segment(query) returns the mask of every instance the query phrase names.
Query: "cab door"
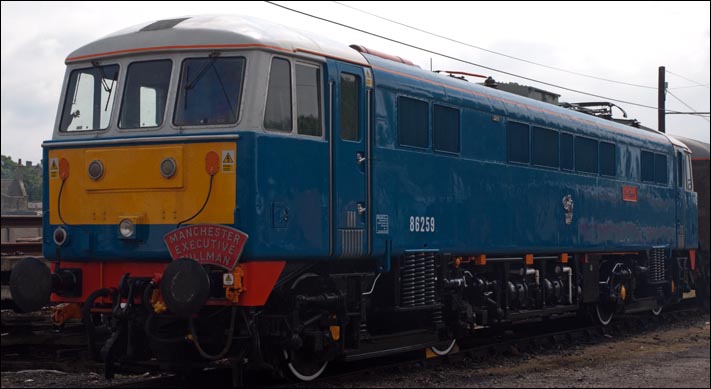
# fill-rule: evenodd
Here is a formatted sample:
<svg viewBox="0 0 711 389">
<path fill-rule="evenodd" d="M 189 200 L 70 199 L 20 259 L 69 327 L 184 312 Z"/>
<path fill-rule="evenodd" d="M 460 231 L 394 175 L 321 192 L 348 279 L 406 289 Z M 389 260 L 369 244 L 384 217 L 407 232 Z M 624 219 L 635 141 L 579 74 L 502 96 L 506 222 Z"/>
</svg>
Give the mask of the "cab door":
<svg viewBox="0 0 711 389">
<path fill-rule="evenodd" d="M 366 254 L 368 249 L 369 202 L 368 189 L 370 162 L 369 158 L 368 113 L 366 78 L 370 79 L 369 69 L 344 63 L 337 63 L 335 74 L 331 72 L 332 121 L 330 139 L 331 144 L 330 163 L 332 168 L 331 192 L 330 196 L 333 216 L 331 247 L 332 255 L 338 257 L 356 257 Z"/>
<path fill-rule="evenodd" d="M 685 243 L 686 211 L 686 184 L 685 159 L 683 151 L 681 149 L 675 148 L 676 157 L 675 160 L 675 174 L 676 178 L 675 183 L 676 201 L 676 224 L 677 244 L 677 248 L 685 248 Z"/>
<path fill-rule="evenodd" d="M 685 151 L 683 156 L 684 164 L 684 200 L 685 210 L 684 214 L 685 220 L 684 219 L 685 244 L 685 248 L 690 249 L 699 247 L 699 224 L 700 222 L 698 210 L 698 195 L 695 191 L 693 179 L 692 162 L 691 154 Z"/>
</svg>

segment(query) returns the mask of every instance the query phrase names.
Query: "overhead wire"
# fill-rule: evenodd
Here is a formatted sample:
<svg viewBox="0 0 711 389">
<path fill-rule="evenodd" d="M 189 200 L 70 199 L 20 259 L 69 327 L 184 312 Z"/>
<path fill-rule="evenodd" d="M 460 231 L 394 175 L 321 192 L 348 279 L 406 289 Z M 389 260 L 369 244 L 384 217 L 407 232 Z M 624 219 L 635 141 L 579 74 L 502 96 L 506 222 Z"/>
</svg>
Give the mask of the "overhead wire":
<svg viewBox="0 0 711 389">
<path fill-rule="evenodd" d="M 342 23 L 322 17 L 281 5 L 271 1 L 265 1 L 268 3 L 286 10 L 316 19 L 343 27 L 405 46 L 453 60 L 514 77 L 523 79 L 580 94 L 591 96 L 650 109 L 658 110 L 658 107 L 613 98 L 592 93 L 570 88 L 520 75 L 479 64 L 459 58 L 404 42 Z M 684 114 L 695 115 L 703 117 L 707 113 L 701 112 L 696 112 L 693 108 L 689 107 L 694 112 L 682 112 L 673 110 L 665 109 L 665 113 L 670 114 Z M 706 86 L 673 73 L 676 77 L 677 76 L 698 84 L 694 86 Z M 365 13 L 369 13 L 350 6 L 343 5 Z M 407 27 L 426 32 L 417 28 L 402 24 Z M 390 21 L 390 19 L 384 18 L 383 19 Z M 614 80 L 604 80 L 614 82 Z M 398 24 L 402 23 L 391 21 Z M 671 94 L 668 88 L 667 92 Z M 678 99 L 675 95 L 671 95 Z M 377 15 L 372 16 L 379 17 Z"/>
<path fill-rule="evenodd" d="M 452 38 L 428 31 L 391 19 L 336 1 L 332 2 L 344 7 L 349 8 L 368 15 L 417 31 L 433 36 L 473 48 L 497 55 L 534 65 L 558 71 L 580 76 L 603 81 L 642 88 L 651 89 L 657 89 L 656 86 L 643 85 L 614 80 L 573 71 L 568 70 L 513 56 L 508 54 L 502 53 L 481 47 Z"/>
<path fill-rule="evenodd" d="M 700 84 L 698 85 L 691 85 L 679 87 L 669 88 L 668 89 L 676 90 L 680 89 L 684 89 L 700 87 L 709 87 L 710 84 Z"/>
<path fill-rule="evenodd" d="M 709 89 L 709 84 L 703 84 L 685 77 L 670 71 L 667 69 L 665 69 L 667 73 L 671 74 L 677 77 L 681 78 L 685 80 L 693 83 L 697 85 L 694 86 L 701 86 L 706 88 Z"/>
<path fill-rule="evenodd" d="M 693 112 L 688 114 L 696 115 L 702 118 L 708 122 L 710 122 L 709 119 L 702 115 L 704 114 L 700 112 L 693 108 L 678 97 L 671 92 L 672 91 L 667 90 L 667 93 L 676 99 Z"/>
<path fill-rule="evenodd" d="M 496 72 L 514 77 L 519 78 L 564 90 L 589 96 L 601 98 L 606 100 L 618 102 L 650 109 L 658 110 L 657 107 L 614 98 L 583 91 L 570 88 L 520 75 L 469 61 L 439 52 L 414 45 L 355 27 L 288 7 L 271 1 L 265 1 L 270 4 L 289 11 L 343 27 L 399 44 L 446 58 Z M 665 110 L 665 112 L 677 112 L 670 110 Z"/>
</svg>

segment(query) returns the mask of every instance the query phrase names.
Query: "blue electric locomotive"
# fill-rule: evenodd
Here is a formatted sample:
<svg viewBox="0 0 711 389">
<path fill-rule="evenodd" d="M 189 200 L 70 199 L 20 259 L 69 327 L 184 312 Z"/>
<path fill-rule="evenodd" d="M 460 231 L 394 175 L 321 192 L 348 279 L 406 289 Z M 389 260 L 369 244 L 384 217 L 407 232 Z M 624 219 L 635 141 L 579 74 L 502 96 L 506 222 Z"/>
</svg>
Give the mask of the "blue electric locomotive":
<svg viewBox="0 0 711 389">
<path fill-rule="evenodd" d="M 155 356 L 173 366 L 232 357 L 235 367 L 275 367 L 303 381 L 317 378 L 332 359 L 353 360 L 418 349 L 441 355 L 452 351 L 458 338 L 476 334 L 477 328 L 527 319 L 571 315 L 587 310 L 604 325 L 619 311 L 649 310 L 657 313 L 696 286 L 697 198 L 693 189 L 689 149 L 665 134 L 642 130 L 426 71 L 407 61 L 356 46 L 347 47 L 309 34 L 251 18 L 211 16 L 163 20 L 132 27 L 91 43 L 70 54 L 52 141 L 44 142 L 44 256 L 54 264 L 52 274 L 35 259 L 24 260 L 12 273 L 12 293 L 21 309 L 34 310 L 53 300 L 64 317 L 82 316 L 92 352 L 105 363 L 108 377 L 117 361 Z"/>
</svg>

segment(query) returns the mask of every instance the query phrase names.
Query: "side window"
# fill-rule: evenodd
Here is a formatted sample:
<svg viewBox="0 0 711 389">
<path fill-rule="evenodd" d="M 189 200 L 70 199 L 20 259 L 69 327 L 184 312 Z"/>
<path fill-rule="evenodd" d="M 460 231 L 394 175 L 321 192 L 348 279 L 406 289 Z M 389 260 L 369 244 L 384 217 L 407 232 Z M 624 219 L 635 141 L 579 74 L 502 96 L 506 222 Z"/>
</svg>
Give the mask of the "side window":
<svg viewBox="0 0 711 389">
<path fill-rule="evenodd" d="M 459 153 L 460 149 L 460 110 L 438 105 L 434 105 L 433 136 L 433 144 L 435 150 L 455 153 Z"/>
<path fill-rule="evenodd" d="M 295 69 L 297 108 L 297 132 L 304 135 L 321 136 L 322 132 L 321 105 L 320 69 L 317 67 L 300 64 L 296 64 Z"/>
<path fill-rule="evenodd" d="M 292 131 L 292 108 L 291 85 L 291 74 L 289 61 L 281 58 L 273 58 L 270 72 L 264 122 L 265 129 L 288 132 Z"/>
<path fill-rule="evenodd" d="M 429 108 L 427 102 L 405 97 L 398 97 L 398 134 L 399 144 L 405 146 L 411 146 L 421 148 L 427 148 L 429 145 L 428 126 L 429 128 Z"/>
<path fill-rule="evenodd" d="M 168 90 L 172 69 L 172 60 L 160 60 L 158 61 L 136 62 L 129 65 L 127 74 L 119 120 L 119 128 L 128 129 L 155 127 L 162 125 L 165 112 Z"/>
<path fill-rule="evenodd" d="M 508 121 L 507 124 L 507 144 L 508 162 L 529 163 L 529 126 L 525 124 L 516 122 Z"/>
<path fill-rule="evenodd" d="M 607 176 L 616 176 L 616 158 L 615 145 L 612 143 L 604 142 L 600 142 L 599 148 L 600 168 L 600 174 Z"/>
<path fill-rule="evenodd" d="M 573 135 L 565 133 L 560 133 L 560 167 L 565 170 L 574 170 L 574 158 Z"/>
<path fill-rule="evenodd" d="M 598 173 L 598 141 L 593 139 L 576 136 L 575 139 L 575 161 L 576 171 L 590 173 Z"/>
<path fill-rule="evenodd" d="M 359 117 L 360 108 L 359 107 L 359 87 L 360 83 L 358 77 L 354 75 L 345 73 L 341 73 L 340 78 L 340 129 L 341 138 L 344 140 L 357 141 L 360 139 L 359 128 L 360 128 Z"/>
<path fill-rule="evenodd" d="M 685 154 L 684 158 L 686 162 L 685 166 L 686 166 L 685 176 L 686 180 L 686 190 L 691 191 L 695 190 L 694 189 L 693 181 L 692 168 L 691 159 L 689 155 L 690 154 Z"/>
<path fill-rule="evenodd" d="M 683 158 L 683 154 L 681 152 L 677 152 L 676 169 L 676 182 L 678 187 L 682 189 L 684 182 L 683 178 L 684 164 L 685 162 Z"/>
<path fill-rule="evenodd" d="M 657 183 L 666 185 L 668 184 L 667 161 L 667 156 L 662 154 L 654 154 L 654 181 Z"/>
<path fill-rule="evenodd" d="M 108 127 L 115 97 L 116 83 L 118 78 L 119 66 L 115 65 L 97 65 L 91 68 L 75 70 L 70 74 L 60 124 L 60 132 L 86 131 L 104 129 Z"/>
<path fill-rule="evenodd" d="M 552 167 L 557 168 L 559 164 L 559 154 L 558 131 L 532 126 L 531 145 L 531 154 L 532 164 L 540 166 Z"/>
<path fill-rule="evenodd" d="M 193 58 L 184 60 L 183 64 L 174 117 L 174 123 L 179 126 L 229 124 L 237 122 L 239 110 L 245 61 L 243 57 L 212 58 Z"/>
<path fill-rule="evenodd" d="M 641 151 L 641 177 L 642 181 L 647 182 L 654 182 L 654 154 L 650 152 L 646 151 Z"/>
</svg>

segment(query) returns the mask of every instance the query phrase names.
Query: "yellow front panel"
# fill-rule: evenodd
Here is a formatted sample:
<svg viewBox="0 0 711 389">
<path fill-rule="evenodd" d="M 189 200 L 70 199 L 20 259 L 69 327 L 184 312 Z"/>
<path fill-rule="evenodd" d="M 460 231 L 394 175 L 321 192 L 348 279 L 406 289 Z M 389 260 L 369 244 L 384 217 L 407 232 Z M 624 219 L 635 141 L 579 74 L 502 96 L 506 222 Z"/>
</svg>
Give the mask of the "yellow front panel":
<svg viewBox="0 0 711 389">
<path fill-rule="evenodd" d="M 194 215 L 205 201 L 209 188 L 210 177 L 205 169 L 205 155 L 212 150 L 225 160 L 214 178 L 211 196 L 205 208 L 190 224 L 204 223 L 233 224 L 236 192 L 236 147 L 234 142 L 214 142 L 160 146 L 134 146 L 100 147 L 88 149 L 65 149 L 49 151 L 50 167 L 49 189 L 50 193 L 50 224 L 61 224 L 58 214 L 58 196 L 62 182 L 58 174 L 52 174 L 52 162 L 65 158 L 69 163 L 69 175 L 62 190 L 61 207 L 62 217 L 67 224 L 116 224 L 124 217 L 133 217 L 141 224 L 170 224 L 177 223 Z M 160 162 L 169 156 L 177 162 L 177 171 L 173 177 L 166 179 L 160 174 Z M 88 177 L 87 168 L 93 160 L 100 160 L 104 167 L 104 175 L 94 182 Z"/>
</svg>

